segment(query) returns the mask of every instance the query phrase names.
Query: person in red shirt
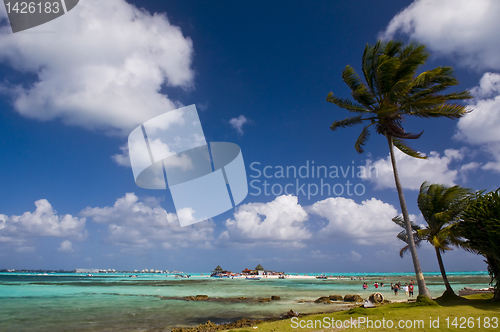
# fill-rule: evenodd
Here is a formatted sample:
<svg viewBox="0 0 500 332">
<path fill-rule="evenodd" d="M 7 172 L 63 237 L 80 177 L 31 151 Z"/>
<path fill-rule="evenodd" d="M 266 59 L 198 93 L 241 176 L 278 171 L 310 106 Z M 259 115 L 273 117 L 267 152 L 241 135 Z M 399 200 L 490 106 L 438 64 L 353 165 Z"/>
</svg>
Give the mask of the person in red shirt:
<svg viewBox="0 0 500 332">
<path fill-rule="evenodd" d="M 413 297 L 414 291 L 414 285 L 412 284 L 411 283 L 408 287 L 409 292 L 409 296 L 412 297 Z"/>
</svg>

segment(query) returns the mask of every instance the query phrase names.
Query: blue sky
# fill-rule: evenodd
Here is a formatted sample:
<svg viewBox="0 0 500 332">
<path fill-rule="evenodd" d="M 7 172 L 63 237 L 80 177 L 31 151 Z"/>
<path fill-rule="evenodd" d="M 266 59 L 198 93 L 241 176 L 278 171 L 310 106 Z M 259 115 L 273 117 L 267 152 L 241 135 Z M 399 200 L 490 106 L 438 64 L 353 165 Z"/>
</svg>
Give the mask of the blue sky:
<svg viewBox="0 0 500 332">
<path fill-rule="evenodd" d="M 425 132 L 412 146 L 430 157 L 420 162 L 398 155 L 398 165 L 410 212 L 418 223 L 424 222 L 415 203 L 419 185 L 425 180 L 449 185 L 458 184 L 475 189 L 496 190 L 500 181 L 500 67 L 498 30 L 500 7 L 495 1 L 362 1 L 347 3 L 339 1 L 303 2 L 238 2 L 83 0 L 70 13 L 44 25 L 12 35 L 3 6 L 0 11 L 0 268 L 55 268 L 174 269 L 194 272 L 210 270 L 219 264 L 228 269 L 241 270 L 261 263 L 265 268 L 289 271 L 373 272 L 412 271 L 411 257 L 399 258 L 398 228 L 389 220 L 400 212 L 384 138 L 373 134 L 362 156 L 353 149 L 360 127 L 331 132 L 330 123 L 349 115 L 325 101 L 329 91 L 346 98 L 350 93 L 340 74 L 347 63 L 359 71 L 362 52 L 367 42 L 373 44 L 379 37 L 424 42 L 432 54 L 424 69 L 451 64 L 461 84 L 456 89 L 471 89 L 475 97 L 468 103 L 473 111 L 460 121 L 410 118 L 403 124 L 408 131 Z M 249 181 L 255 180 L 246 199 L 236 208 L 201 224 L 180 228 L 169 191 L 139 189 L 134 182 L 126 148 L 127 136 L 136 126 L 157 115 L 190 104 L 196 104 L 207 141 L 234 142 L 241 147 Z M 255 177 L 268 165 L 275 173 L 279 167 L 313 165 L 343 168 L 372 165 L 378 169 L 378 177 L 362 178 L 356 176 L 317 179 Z M 443 256 L 448 270 L 474 270 L 487 268 L 480 257 L 455 249 Z M 287 183 L 296 188 L 296 180 L 312 189 L 323 181 L 343 194 L 305 195 L 300 192 L 278 193 Z M 438 271 L 433 249 L 425 245 L 418 251 L 424 271 Z M 256 194 L 266 179 L 276 194 Z M 347 193 L 347 181 L 361 194 Z"/>
</svg>

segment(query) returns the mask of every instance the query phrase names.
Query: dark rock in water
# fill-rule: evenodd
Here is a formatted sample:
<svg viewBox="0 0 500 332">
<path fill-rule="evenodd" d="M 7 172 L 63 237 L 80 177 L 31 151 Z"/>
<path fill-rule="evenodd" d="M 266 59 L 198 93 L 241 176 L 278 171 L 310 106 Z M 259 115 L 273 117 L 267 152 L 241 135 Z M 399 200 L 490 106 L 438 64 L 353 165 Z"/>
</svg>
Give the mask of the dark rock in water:
<svg viewBox="0 0 500 332">
<path fill-rule="evenodd" d="M 345 295 L 344 297 L 344 301 L 347 302 L 364 302 L 363 298 L 359 295 L 355 294 L 357 295 Z"/>
<path fill-rule="evenodd" d="M 315 303 L 320 303 L 331 304 L 332 302 L 329 297 L 321 297 L 317 299 L 316 298 Z"/>
<path fill-rule="evenodd" d="M 329 298 L 332 301 L 343 301 L 343 297 L 340 295 L 330 295 Z"/>
<path fill-rule="evenodd" d="M 262 298 L 264 299 L 260 299 L 259 302 L 269 302 L 273 299 L 269 298 Z"/>
<path fill-rule="evenodd" d="M 198 295 L 194 296 L 188 296 L 183 299 L 190 301 L 194 301 L 207 300 L 208 298 L 208 296 L 206 295 Z"/>
<path fill-rule="evenodd" d="M 280 300 L 281 300 L 280 296 L 271 296 L 271 300 L 275 301 Z"/>
<path fill-rule="evenodd" d="M 284 318 L 298 317 L 299 315 L 299 314 L 295 312 L 291 309 L 285 316 L 284 314 Z"/>
<path fill-rule="evenodd" d="M 369 301 L 373 303 L 373 304 L 377 304 L 382 303 L 384 302 L 384 298 L 382 294 L 380 293 L 374 293 L 369 296 Z"/>
</svg>

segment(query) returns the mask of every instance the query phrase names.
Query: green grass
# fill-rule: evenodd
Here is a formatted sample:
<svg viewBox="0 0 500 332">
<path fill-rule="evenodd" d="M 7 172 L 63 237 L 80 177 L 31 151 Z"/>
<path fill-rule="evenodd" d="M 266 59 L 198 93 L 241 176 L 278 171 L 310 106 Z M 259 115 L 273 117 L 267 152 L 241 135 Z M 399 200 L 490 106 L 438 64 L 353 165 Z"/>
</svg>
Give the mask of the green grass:
<svg viewBox="0 0 500 332">
<path fill-rule="evenodd" d="M 365 308 L 359 307 L 344 311 L 327 314 L 304 316 L 297 319 L 304 321 L 304 327 L 310 320 L 313 325 L 315 320 L 323 321 L 326 317 L 330 322 L 332 317 L 335 321 L 355 320 L 361 317 L 374 321 L 379 320 L 392 321 L 395 327 L 377 328 L 372 328 L 365 325 L 346 329 L 346 331 L 458 331 L 462 330 L 473 331 L 500 331 L 500 303 L 491 302 L 492 294 L 481 294 L 464 297 L 452 296 L 448 294 L 444 294 L 434 301 L 419 301 L 411 303 L 393 303 L 373 308 Z M 268 332 L 304 331 L 302 332 L 339 331 L 330 327 L 316 325 L 303 328 L 293 328 L 291 319 L 262 323 L 257 325 L 257 329 L 250 328 L 234 329 L 229 332 L 261 331 Z M 400 320 L 405 323 L 410 320 L 412 324 L 424 322 L 423 328 L 400 328 L 396 325 Z M 493 317 L 496 317 L 498 326 L 494 328 L 485 328 L 483 323 L 489 319 L 491 325 L 494 325 Z M 465 321 L 461 317 L 468 319 L 470 325 L 474 321 L 474 326 L 467 327 L 467 322 L 463 325 L 467 328 L 460 328 L 460 324 Z M 430 318 L 435 323 L 439 317 L 439 328 L 430 328 Z M 457 327 L 452 324 L 456 318 Z M 481 324 L 478 328 L 478 319 Z M 449 318 L 449 324 L 445 321 Z"/>
</svg>

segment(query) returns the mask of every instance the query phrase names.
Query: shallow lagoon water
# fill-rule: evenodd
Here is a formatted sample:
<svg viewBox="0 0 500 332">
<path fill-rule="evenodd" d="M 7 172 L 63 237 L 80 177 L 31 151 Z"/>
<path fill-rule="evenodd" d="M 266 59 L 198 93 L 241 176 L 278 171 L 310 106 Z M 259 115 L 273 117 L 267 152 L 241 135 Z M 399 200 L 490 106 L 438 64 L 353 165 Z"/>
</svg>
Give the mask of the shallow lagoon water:
<svg viewBox="0 0 500 332">
<path fill-rule="evenodd" d="M 403 300 L 407 298 L 402 291 L 397 297 L 389 288 L 390 283 L 407 282 L 415 278 L 409 273 L 365 274 L 343 274 L 357 277 L 364 276 L 367 280 L 333 279 L 287 279 L 283 280 L 266 278 L 256 281 L 241 279 L 218 279 L 203 277 L 199 274 L 185 280 L 163 275 L 140 275 L 136 278 L 120 275 L 99 274 L 91 277 L 77 274 L 52 274 L 48 275 L 26 274 L 0 274 L 0 331 L 137 331 L 169 330 L 175 326 L 194 326 L 209 320 L 219 323 L 245 318 L 263 318 L 278 317 L 291 309 L 303 313 L 331 311 L 344 309 L 346 304 L 317 304 L 312 302 L 298 303 L 298 299 L 312 301 L 321 296 L 359 294 L 365 299 L 376 290 L 391 300 Z M 488 287 L 489 277 L 486 272 L 451 272 L 448 277 L 456 292 L 464 287 L 482 288 Z M 426 281 L 433 297 L 439 296 L 445 290 L 440 273 L 425 273 Z M 226 299 L 225 301 L 188 301 L 168 298 L 191 296 L 200 294 Z M 282 300 L 263 303 L 253 301 L 233 302 L 229 300 L 240 297 L 253 298 L 267 298 L 273 295 L 280 296 Z M 374 289 L 374 281 L 383 282 L 388 286 Z M 362 282 L 368 282 L 369 290 L 362 290 Z M 330 273 L 324 273 L 328 275 L 341 275 Z"/>
</svg>

